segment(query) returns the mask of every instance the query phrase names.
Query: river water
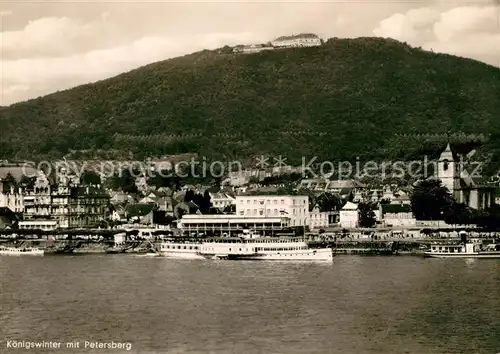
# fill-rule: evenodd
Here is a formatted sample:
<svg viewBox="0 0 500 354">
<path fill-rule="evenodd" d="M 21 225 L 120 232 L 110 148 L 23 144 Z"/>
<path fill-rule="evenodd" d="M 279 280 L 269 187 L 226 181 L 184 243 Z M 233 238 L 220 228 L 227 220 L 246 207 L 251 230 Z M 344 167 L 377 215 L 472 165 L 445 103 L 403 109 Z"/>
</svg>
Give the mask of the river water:
<svg viewBox="0 0 500 354">
<path fill-rule="evenodd" d="M 0 353 L 281 353 L 285 354 L 344 353 L 360 354 L 367 353 L 483 353 L 494 354 L 500 352 L 500 260 L 432 259 L 404 256 L 382 257 L 336 256 L 332 264 L 190 260 L 175 260 L 124 255 L 87 255 L 89 256 L 0 257 L 0 341 Z M 12 348 L 12 341 L 42 342 L 47 341 L 61 342 L 60 349 Z M 129 342 L 131 349 L 85 349 L 85 341 L 94 343 Z M 79 348 L 66 346 L 66 342 L 78 342 Z"/>
</svg>

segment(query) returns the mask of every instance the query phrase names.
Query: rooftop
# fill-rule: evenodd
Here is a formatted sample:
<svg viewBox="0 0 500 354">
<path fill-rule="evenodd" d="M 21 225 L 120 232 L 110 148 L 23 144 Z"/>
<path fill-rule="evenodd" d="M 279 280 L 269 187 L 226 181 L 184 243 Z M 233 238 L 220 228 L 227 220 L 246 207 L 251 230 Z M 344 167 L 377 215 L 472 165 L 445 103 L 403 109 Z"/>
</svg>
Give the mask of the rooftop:
<svg viewBox="0 0 500 354">
<path fill-rule="evenodd" d="M 319 38 L 316 34 L 310 33 L 302 33 L 300 34 L 288 36 L 282 36 L 278 37 L 275 41 L 279 41 L 296 39 L 303 38 Z"/>
</svg>

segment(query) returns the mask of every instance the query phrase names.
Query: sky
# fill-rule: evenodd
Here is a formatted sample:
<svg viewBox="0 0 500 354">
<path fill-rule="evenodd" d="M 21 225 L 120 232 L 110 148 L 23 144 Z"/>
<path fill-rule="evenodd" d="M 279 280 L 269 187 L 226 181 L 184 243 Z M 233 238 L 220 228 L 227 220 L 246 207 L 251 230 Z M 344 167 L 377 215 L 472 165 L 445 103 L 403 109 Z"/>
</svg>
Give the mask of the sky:
<svg viewBox="0 0 500 354">
<path fill-rule="evenodd" d="M 475 59 L 500 67 L 500 0 L 485 0 L 459 1 L 450 0 L 392 1 L 358 0 L 336 1 L 198 1 L 194 2 L 89 0 L 85 1 L 0 0 L 0 78 L 1 84 L 0 105 L 7 105 L 90 82 L 98 81 L 147 64 L 204 49 L 212 49 L 228 45 L 260 43 L 269 41 L 279 36 L 309 32 L 315 33 L 324 39 L 333 37 L 352 38 L 363 36 L 389 37 L 426 49 Z"/>
</svg>

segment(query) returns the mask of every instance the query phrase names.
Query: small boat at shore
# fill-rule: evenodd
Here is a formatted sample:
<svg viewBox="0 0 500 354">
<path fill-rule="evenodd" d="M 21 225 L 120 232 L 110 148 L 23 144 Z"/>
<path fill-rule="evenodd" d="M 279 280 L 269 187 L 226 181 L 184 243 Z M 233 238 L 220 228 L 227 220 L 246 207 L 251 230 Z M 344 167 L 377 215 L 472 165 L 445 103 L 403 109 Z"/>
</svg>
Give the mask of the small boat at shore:
<svg viewBox="0 0 500 354">
<path fill-rule="evenodd" d="M 445 244 L 431 245 L 431 247 L 428 251 L 424 252 L 424 257 L 441 258 L 500 258 L 500 244 L 485 244 L 480 240 L 472 240 L 470 241 L 466 241 L 459 244 Z"/>
<path fill-rule="evenodd" d="M 33 255 L 40 256 L 44 255 L 44 251 L 40 249 L 31 247 L 22 247 L 18 248 L 14 247 L 0 247 L 0 255 Z"/>
</svg>

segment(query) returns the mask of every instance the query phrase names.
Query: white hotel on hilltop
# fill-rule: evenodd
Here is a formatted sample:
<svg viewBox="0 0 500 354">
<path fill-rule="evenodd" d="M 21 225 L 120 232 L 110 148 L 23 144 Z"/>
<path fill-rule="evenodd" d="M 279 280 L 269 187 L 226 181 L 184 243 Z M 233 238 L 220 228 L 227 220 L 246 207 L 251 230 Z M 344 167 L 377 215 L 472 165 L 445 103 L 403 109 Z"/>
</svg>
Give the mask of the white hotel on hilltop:
<svg viewBox="0 0 500 354">
<path fill-rule="evenodd" d="M 274 233 L 289 227 L 304 227 L 309 225 L 309 200 L 308 196 L 280 196 L 259 195 L 255 196 L 236 196 L 236 214 L 226 214 L 184 215 L 180 222 L 180 227 L 187 233 L 210 232 L 220 234 L 234 232 L 241 232 L 244 230 L 252 230 L 264 233 Z"/>
</svg>

